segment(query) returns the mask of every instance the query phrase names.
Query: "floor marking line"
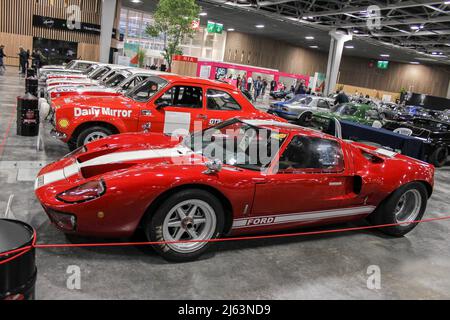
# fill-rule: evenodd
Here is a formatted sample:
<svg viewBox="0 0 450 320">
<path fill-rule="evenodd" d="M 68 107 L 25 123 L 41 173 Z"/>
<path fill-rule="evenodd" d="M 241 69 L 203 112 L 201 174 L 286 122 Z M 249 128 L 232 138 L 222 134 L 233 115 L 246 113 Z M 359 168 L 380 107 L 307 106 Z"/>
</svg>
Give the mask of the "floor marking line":
<svg viewBox="0 0 450 320">
<path fill-rule="evenodd" d="M 13 111 L 10 116 L 9 123 L 6 131 L 0 144 L 0 159 L 1 159 L 3 155 L 4 149 L 6 142 L 9 137 L 13 121 L 16 110 L 13 110 Z"/>
<path fill-rule="evenodd" d="M 0 258 L 14 254 L 17 254 L 5 260 L 0 260 L 0 265 L 4 264 L 34 249 L 46 249 L 69 248 L 103 247 L 121 247 L 142 246 L 161 245 L 176 244 L 199 243 L 213 243 L 224 242 L 243 241 L 294 237 L 327 234 L 343 233 L 353 231 L 370 230 L 403 225 L 406 223 L 397 223 L 356 227 L 343 228 L 337 229 L 314 231 L 270 235 L 252 236 L 222 238 L 206 240 L 191 240 L 169 241 L 145 242 L 134 242 L 112 243 L 96 243 L 74 244 L 37 244 L 36 230 L 34 233 L 33 243 L 29 246 L 2 253 L 0 253 Z M 443 217 L 431 218 L 413 221 L 409 224 L 415 224 L 446 220 L 450 220 L 450 216 L 445 216 Z"/>
<path fill-rule="evenodd" d="M 11 194 L 8 200 L 7 206 L 6 209 L 4 216 L 6 218 L 8 218 L 8 215 L 10 211 L 13 199 L 14 199 L 14 194 Z"/>
</svg>

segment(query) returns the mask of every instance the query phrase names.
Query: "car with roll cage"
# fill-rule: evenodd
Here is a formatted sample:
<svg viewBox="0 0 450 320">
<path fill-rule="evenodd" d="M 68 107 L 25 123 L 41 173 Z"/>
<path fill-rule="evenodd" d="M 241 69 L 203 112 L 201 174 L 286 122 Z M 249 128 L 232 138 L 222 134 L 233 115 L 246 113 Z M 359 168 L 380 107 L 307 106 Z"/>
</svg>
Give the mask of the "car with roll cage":
<svg viewBox="0 0 450 320">
<path fill-rule="evenodd" d="M 103 138 L 117 133 L 138 132 L 142 131 L 163 133 L 168 135 L 188 133 L 198 129 L 206 128 L 236 116 L 264 119 L 281 119 L 255 108 L 249 100 L 235 86 L 212 80 L 181 76 L 170 74 L 153 75 L 131 90 L 127 91 L 125 95 L 105 96 L 98 97 L 87 95 L 74 98 L 61 98 L 52 102 L 50 120 L 54 127 L 51 133 L 54 137 L 66 142 L 71 150 L 78 148 L 94 140 Z"/>
<path fill-rule="evenodd" d="M 384 123 L 383 128 L 402 134 L 415 137 L 424 141 L 426 146 L 425 151 L 426 161 L 437 167 L 443 167 L 447 162 L 450 149 L 450 123 L 431 119 L 416 118 L 408 122 L 402 122 L 388 121 Z"/>
<path fill-rule="evenodd" d="M 68 234 L 106 238 L 130 237 L 140 228 L 156 251 L 169 261 L 183 262 L 196 259 L 214 245 L 214 240 L 226 236 L 279 231 L 301 227 L 349 222 L 367 218 L 373 225 L 388 225 L 379 230 L 393 236 L 402 236 L 413 230 L 423 216 L 434 186 L 434 166 L 384 149 L 346 141 L 306 128 L 277 121 L 234 118 L 203 131 L 198 131 L 181 139 L 154 133 L 140 133 L 116 135 L 87 144 L 60 160 L 45 167 L 39 172 L 35 185 L 35 193 L 52 223 L 59 229 Z"/>
<path fill-rule="evenodd" d="M 378 107 L 371 105 L 354 103 L 353 101 L 348 103 L 344 103 L 337 106 L 336 107 L 333 112 L 318 112 L 314 113 L 310 122 L 309 125 L 317 128 L 321 130 L 329 125 L 330 120 L 345 120 L 371 126 L 381 127 L 383 123 L 384 119 L 380 115 Z"/>
<path fill-rule="evenodd" d="M 76 77 L 85 75 L 86 70 L 88 70 L 91 66 L 99 64 L 97 62 L 81 60 L 73 60 L 66 65 L 55 66 L 55 65 L 41 67 L 38 71 L 38 78 L 41 80 L 45 80 L 49 77 L 55 76 L 72 76 Z"/>
</svg>

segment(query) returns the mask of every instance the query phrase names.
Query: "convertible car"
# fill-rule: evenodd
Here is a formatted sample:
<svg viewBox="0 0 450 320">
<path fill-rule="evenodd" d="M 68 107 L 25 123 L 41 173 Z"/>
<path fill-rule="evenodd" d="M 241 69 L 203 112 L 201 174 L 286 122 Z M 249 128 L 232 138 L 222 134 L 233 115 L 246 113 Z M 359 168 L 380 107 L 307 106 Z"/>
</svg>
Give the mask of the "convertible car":
<svg viewBox="0 0 450 320">
<path fill-rule="evenodd" d="M 287 123 L 264 120 L 248 120 L 235 118 L 203 131 L 196 132 L 180 140 L 160 134 L 126 134 L 114 136 L 88 144 L 58 161 L 43 168 L 36 179 L 35 192 L 52 222 L 65 233 L 101 237 L 128 237 L 141 227 L 150 242 L 160 242 L 153 247 L 165 258 L 172 261 L 186 261 L 196 259 L 214 244 L 208 241 L 222 236 L 281 230 L 298 227 L 350 221 L 367 218 L 375 225 L 397 224 L 380 229 L 389 235 L 402 236 L 411 231 L 423 215 L 434 184 L 434 168 L 430 165 L 386 150 L 349 142 L 312 130 Z"/>
<path fill-rule="evenodd" d="M 408 122 L 399 122 L 389 121 L 384 124 L 383 128 L 402 134 L 415 137 L 424 141 L 427 149 L 424 151 L 427 161 L 437 167 L 441 167 L 445 165 L 448 159 L 450 147 L 450 123 L 429 119 L 418 118 Z"/>
<path fill-rule="evenodd" d="M 51 123 L 55 126 L 51 134 L 67 143 L 72 151 L 94 140 L 119 133 L 136 132 L 142 131 L 162 133 L 169 135 L 180 135 L 203 129 L 237 116 L 262 119 L 282 119 L 258 110 L 251 103 L 235 86 L 216 81 L 173 75 L 165 74 L 157 76 L 152 76 L 124 95 L 95 97 L 90 95 L 85 96 L 62 98 L 52 103 Z"/>
</svg>

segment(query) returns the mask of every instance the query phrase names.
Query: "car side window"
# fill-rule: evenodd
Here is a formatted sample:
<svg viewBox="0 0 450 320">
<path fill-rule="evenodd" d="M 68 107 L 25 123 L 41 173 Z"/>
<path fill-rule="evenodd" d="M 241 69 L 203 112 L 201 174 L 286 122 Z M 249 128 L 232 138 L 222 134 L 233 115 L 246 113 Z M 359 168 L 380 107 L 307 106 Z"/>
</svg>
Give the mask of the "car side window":
<svg viewBox="0 0 450 320">
<path fill-rule="evenodd" d="M 165 92 L 155 103 L 157 105 L 164 103 L 170 106 L 176 107 L 195 108 L 203 108 L 203 89 L 199 87 L 185 86 L 175 86 Z"/>
<path fill-rule="evenodd" d="M 231 95 L 224 91 L 213 89 L 208 89 L 207 94 L 207 107 L 209 110 L 228 111 L 238 111 L 242 109 L 241 107 Z"/>
<path fill-rule="evenodd" d="M 329 109 L 330 107 L 327 101 L 326 101 L 322 99 L 320 99 L 317 104 L 317 107 L 320 108 L 325 109 Z"/>
<path fill-rule="evenodd" d="M 77 64 L 75 69 L 77 70 L 84 71 L 88 69 L 92 64 L 84 63 L 79 63 Z"/>
<path fill-rule="evenodd" d="M 279 164 L 280 173 L 336 173 L 344 171 L 344 159 L 342 149 L 340 145 L 337 141 L 314 137 L 302 136 L 295 136 L 292 140 L 280 159 Z"/>
</svg>

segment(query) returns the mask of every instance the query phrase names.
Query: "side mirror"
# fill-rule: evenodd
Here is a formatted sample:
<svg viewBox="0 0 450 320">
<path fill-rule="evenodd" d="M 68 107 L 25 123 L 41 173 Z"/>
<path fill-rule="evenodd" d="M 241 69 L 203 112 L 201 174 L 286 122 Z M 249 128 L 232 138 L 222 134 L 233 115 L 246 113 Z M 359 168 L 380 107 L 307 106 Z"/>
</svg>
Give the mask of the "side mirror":
<svg viewBox="0 0 450 320">
<path fill-rule="evenodd" d="M 163 101 L 156 104 L 156 109 L 159 110 L 163 109 L 171 105 L 170 104 L 168 101 Z"/>
<path fill-rule="evenodd" d="M 202 173 L 209 175 L 217 173 L 221 171 L 223 166 L 223 164 L 220 160 L 216 159 L 215 160 L 206 162 L 205 165 L 207 168 L 207 170 Z"/>
</svg>

